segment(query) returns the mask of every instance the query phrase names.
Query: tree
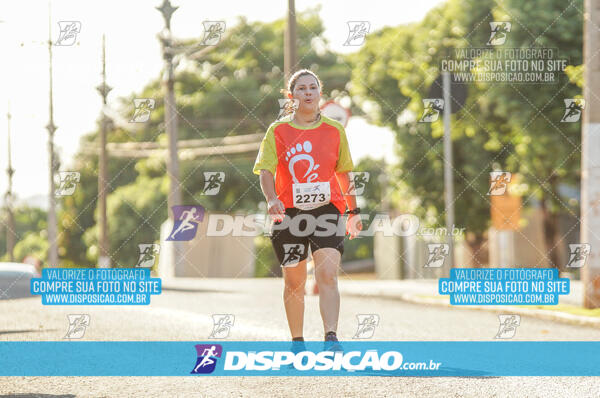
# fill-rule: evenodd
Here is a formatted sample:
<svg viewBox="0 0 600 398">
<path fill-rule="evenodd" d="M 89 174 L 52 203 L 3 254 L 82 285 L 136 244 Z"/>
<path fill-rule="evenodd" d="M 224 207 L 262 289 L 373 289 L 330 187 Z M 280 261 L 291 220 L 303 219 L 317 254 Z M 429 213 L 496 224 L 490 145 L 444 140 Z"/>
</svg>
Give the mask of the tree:
<svg viewBox="0 0 600 398">
<path fill-rule="evenodd" d="M 32 256 L 38 259 L 43 259 L 46 257 L 49 247 L 48 240 L 43 236 L 36 232 L 28 231 L 19 242 L 17 242 L 14 248 L 14 254 L 16 261 L 22 261 L 27 256 Z"/>
<path fill-rule="evenodd" d="M 32 208 L 26 205 L 22 205 L 13 209 L 15 222 L 15 247 L 13 252 L 15 261 L 22 261 L 26 254 L 34 255 L 41 260 L 46 259 L 46 253 L 42 249 L 45 247 L 47 251 L 48 245 L 46 235 L 47 216 L 44 210 L 37 208 Z M 0 223 L 3 227 L 0 233 L 0 259 L 7 262 L 9 257 L 6 251 L 6 231 L 7 225 L 4 223 Z M 0 220 L 5 220 L 4 214 L 1 214 Z M 27 241 L 22 244 L 21 241 Z"/>
<path fill-rule="evenodd" d="M 280 89 L 284 87 L 283 64 L 284 19 L 268 23 L 249 22 L 241 18 L 235 26 L 229 28 L 221 43 L 199 59 L 183 59 L 177 68 L 175 89 L 179 119 L 179 140 L 223 137 L 265 132 L 279 112 Z M 118 265 L 130 265 L 137 253 L 137 244 L 156 242 L 159 238 L 159 228 L 168 213 L 164 188 L 167 181 L 165 159 L 151 157 L 147 159 L 110 159 L 108 177 L 110 182 L 108 201 L 110 252 Z M 216 155 L 198 159 L 180 161 L 183 204 L 199 204 L 212 212 L 257 211 L 259 202 L 264 201 L 257 177 L 251 172 L 256 152 L 232 156 Z M 97 156 L 89 156 L 82 151 L 76 156 L 75 169 L 81 172 L 81 182 L 73 196 L 62 201 L 61 224 L 61 244 L 66 245 L 65 261 L 96 262 L 96 250 Z M 310 68 L 319 74 L 324 83 L 325 98 L 343 93 L 350 76 L 348 67 L 339 65 L 337 55 L 326 49 L 322 23 L 316 9 L 297 14 L 299 68 Z M 142 91 L 122 100 L 119 111 L 125 118 L 131 118 L 133 98 L 154 98 L 156 102 L 149 121 L 135 134 L 118 127 L 108 134 L 108 142 L 149 141 L 166 143 L 163 96 L 159 78 L 149 83 Z M 218 195 L 203 195 L 205 171 L 225 171 L 225 181 Z M 97 147 L 98 131 L 94 131 L 82 139 L 82 146 Z M 198 45 L 201 39 L 188 40 L 187 45 Z"/>
<path fill-rule="evenodd" d="M 375 215 L 382 212 L 381 204 L 383 193 L 381 175 L 386 172 L 386 164 L 384 160 L 367 157 L 355 163 L 354 172 L 365 172 L 369 173 L 369 178 L 361 195 L 358 196 L 357 203 L 361 209 L 361 214 L 368 214 L 370 222 L 374 219 Z M 344 243 L 344 254 L 342 260 L 345 261 L 374 258 L 374 239 L 371 235 L 367 237 L 360 237 L 359 239 L 347 240 Z M 368 222 L 363 227 L 365 231 L 370 223 Z"/>
<path fill-rule="evenodd" d="M 415 122 L 423 107 L 421 101 L 427 94 L 429 85 L 439 73 L 441 60 L 447 57 L 455 58 L 454 49 L 484 47 L 490 36 L 489 21 L 512 21 L 513 28 L 507 37 L 506 47 L 525 47 L 534 46 L 559 48 L 560 58 L 568 58 L 573 65 L 581 64 L 581 1 L 565 4 L 556 0 L 545 1 L 543 7 L 536 3 L 450 0 L 427 14 L 423 21 L 417 24 L 385 29 L 370 35 L 366 45 L 352 59 L 356 66 L 353 75 L 353 95 L 367 107 L 375 121 L 396 131 L 401 155 L 401 178 L 420 202 L 417 212 L 421 216 L 443 225 L 442 142 L 442 122 L 427 124 Z M 564 112 L 563 98 L 574 98 L 580 90 L 564 78 L 556 85 L 537 85 L 487 83 L 469 84 L 466 105 L 452 119 L 456 221 L 467 229 L 467 242 L 474 253 L 478 252 L 489 223 L 489 200 L 486 196 L 489 185 L 489 170 L 502 169 L 521 174 L 530 191 L 523 204 L 530 205 L 533 197 L 537 198 L 543 211 L 547 249 L 552 263 L 559 264 L 555 250 L 560 239 L 557 235 L 557 215 L 562 208 L 573 214 L 577 211 L 566 205 L 558 190 L 560 184 L 577 185 L 579 169 L 579 126 L 559 122 Z"/>
<path fill-rule="evenodd" d="M 579 204 L 564 196 L 559 189 L 560 185 L 578 186 L 580 178 L 581 128 L 580 123 L 560 123 L 565 111 L 564 99 L 581 96 L 581 85 L 577 84 L 577 69 L 573 68 L 569 71 L 574 82 L 562 73 L 557 84 L 511 84 L 499 86 L 491 103 L 506 120 L 510 130 L 502 142 L 513 142 L 514 148 L 507 160 L 508 169 L 518 171 L 529 188 L 523 205 L 531 203 L 532 199 L 537 199 L 543 214 L 543 225 L 547 254 L 550 263 L 558 268 L 560 261 L 558 251 L 559 245 L 565 236 L 561 235 L 558 222 L 560 213 L 567 213 L 578 219 Z M 521 48 L 538 47 L 559 49 L 557 58 L 566 59 L 571 66 L 582 64 L 583 11 L 583 0 L 566 3 L 555 0 L 544 1 L 543 6 L 511 0 L 497 5 L 493 12 L 496 20 L 513 20 L 516 27 L 508 36 L 506 46 Z M 526 26 L 519 27 L 526 20 Z"/>
<path fill-rule="evenodd" d="M 450 1 L 431 11 L 421 23 L 384 29 L 370 35 L 362 49 L 350 58 L 354 65 L 352 84 L 354 99 L 360 103 L 375 123 L 388 127 L 396 132 L 400 162 L 395 185 L 403 182 L 414 200 L 409 209 L 428 224 L 444 225 L 443 172 L 445 161 L 443 155 L 443 126 L 441 120 L 430 124 L 418 122 L 423 110 L 422 99 L 428 98 L 429 87 L 439 75 L 441 60 L 454 55 L 454 49 L 469 45 L 464 38 L 471 31 L 469 39 L 480 43 L 489 33 L 472 29 L 488 20 L 493 1 Z M 481 117 L 479 113 L 486 101 L 481 99 L 481 88 L 469 85 L 467 100 L 463 110 L 452 117 L 453 128 L 452 133 L 454 166 L 453 173 L 456 197 L 455 205 L 456 223 L 469 231 L 466 237 L 478 265 L 486 260 L 477 257 L 489 222 L 489 205 L 486 195 L 489 185 L 487 172 L 495 161 L 500 163 L 506 156 L 497 137 L 503 131 L 489 128 L 497 122 L 495 117 Z M 396 205 L 407 208 L 406 204 L 401 202 Z"/>
<path fill-rule="evenodd" d="M 107 201 L 107 215 L 110 221 L 108 235 L 112 256 L 118 260 L 115 266 L 132 267 L 136 264 L 139 257 L 138 243 L 157 243 L 160 233 L 160 225 L 164 220 L 164 216 L 159 210 L 166 202 L 168 185 L 166 179 L 141 176 L 137 179 L 135 184 L 129 184 L 118 188 L 112 192 Z M 97 224 L 85 231 L 83 239 L 88 249 L 87 254 L 88 259 L 93 259 L 98 255 Z"/>
</svg>

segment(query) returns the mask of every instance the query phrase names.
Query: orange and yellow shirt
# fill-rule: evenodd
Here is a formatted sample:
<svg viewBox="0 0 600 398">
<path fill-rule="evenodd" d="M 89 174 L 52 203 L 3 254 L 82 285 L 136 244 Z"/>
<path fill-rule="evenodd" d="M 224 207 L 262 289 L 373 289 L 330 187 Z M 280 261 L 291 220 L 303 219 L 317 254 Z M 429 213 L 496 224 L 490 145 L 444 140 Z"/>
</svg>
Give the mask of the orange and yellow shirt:
<svg viewBox="0 0 600 398">
<path fill-rule="evenodd" d="M 346 205 L 335 174 L 352 171 L 353 165 L 344 128 L 339 122 L 321 115 L 321 119 L 312 126 L 301 126 L 291 121 L 291 115 L 271 124 L 263 138 L 253 170 L 254 174 L 260 174 L 260 170 L 264 169 L 268 170 L 275 175 L 275 187 L 277 195 L 287 209 L 294 207 L 293 200 L 292 183 L 319 182 L 330 182 L 331 201 L 342 214 L 345 210 Z"/>
</svg>

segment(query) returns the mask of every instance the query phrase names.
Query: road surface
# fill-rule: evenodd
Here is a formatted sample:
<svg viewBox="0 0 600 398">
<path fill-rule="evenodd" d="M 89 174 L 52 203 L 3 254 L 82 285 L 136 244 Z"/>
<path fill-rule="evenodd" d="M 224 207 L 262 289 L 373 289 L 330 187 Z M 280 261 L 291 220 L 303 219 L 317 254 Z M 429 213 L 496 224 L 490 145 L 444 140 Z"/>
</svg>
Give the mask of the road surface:
<svg viewBox="0 0 600 398">
<path fill-rule="evenodd" d="M 228 340 L 289 340 L 282 299 L 282 279 L 276 279 L 187 281 L 152 298 L 152 305 L 143 307 L 127 306 L 42 306 L 39 297 L 0 301 L 0 341 L 54 341 L 63 339 L 68 328 L 67 314 L 90 314 L 90 324 L 82 341 L 206 341 L 212 330 L 212 314 L 235 314 L 235 323 Z M 467 377 L 422 378 L 368 377 L 59 377 L 0 377 L 0 396 L 30 396 L 113 397 L 137 396 L 184 397 L 330 397 L 429 397 L 485 397 L 490 396 L 549 397 L 558 396 L 597 397 L 600 389 L 600 377 L 501 377 L 489 378 Z M 342 296 L 340 321 L 338 333 L 341 339 L 351 339 L 357 328 L 356 314 L 378 314 L 381 320 L 373 338 L 377 340 L 432 341 L 472 341 L 493 340 L 499 325 L 497 314 L 491 312 L 418 305 L 390 299 Z M 513 340 L 559 341 L 564 340 L 598 340 L 600 330 L 525 317 L 523 317 Z M 305 339 L 321 341 L 323 333 L 316 296 L 306 296 Z"/>
</svg>

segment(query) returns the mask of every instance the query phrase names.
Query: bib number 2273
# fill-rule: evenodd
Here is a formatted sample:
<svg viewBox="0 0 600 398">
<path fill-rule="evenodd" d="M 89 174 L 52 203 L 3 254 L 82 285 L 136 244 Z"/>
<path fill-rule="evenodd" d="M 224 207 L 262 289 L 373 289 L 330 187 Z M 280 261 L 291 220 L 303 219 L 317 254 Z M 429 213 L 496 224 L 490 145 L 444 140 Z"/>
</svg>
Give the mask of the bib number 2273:
<svg viewBox="0 0 600 398">
<path fill-rule="evenodd" d="M 331 196 L 329 182 L 318 182 L 316 183 L 297 183 L 293 184 L 293 201 L 294 207 L 304 210 L 310 210 L 324 205 L 330 202 Z"/>
</svg>

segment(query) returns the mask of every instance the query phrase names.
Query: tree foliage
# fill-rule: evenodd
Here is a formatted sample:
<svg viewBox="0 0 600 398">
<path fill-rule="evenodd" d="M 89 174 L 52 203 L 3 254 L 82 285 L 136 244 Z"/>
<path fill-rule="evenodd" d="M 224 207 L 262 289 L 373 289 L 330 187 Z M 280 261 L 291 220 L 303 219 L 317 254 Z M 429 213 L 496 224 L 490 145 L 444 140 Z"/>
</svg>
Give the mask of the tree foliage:
<svg viewBox="0 0 600 398">
<path fill-rule="evenodd" d="M 22 261 L 25 256 L 29 254 L 38 256 L 38 258 L 45 258 L 45 253 L 44 249 L 48 247 L 45 231 L 47 224 L 47 213 L 41 209 L 25 205 L 14 208 L 13 213 L 16 228 L 10 233 L 14 233 L 15 245 L 13 252 L 15 261 Z M 6 209 L 4 208 L 0 217 L 0 254 L 1 252 L 0 261 L 8 261 L 9 257 L 6 250 L 7 244 L 7 240 L 8 225 L 5 221 L 7 218 Z"/>
<path fill-rule="evenodd" d="M 279 20 L 269 23 L 251 22 L 241 17 L 236 25 L 228 29 L 221 42 L 199 59 L 182 58 L 177 67 L 175 88 L 177 104 L 179 140 L 199 139 L 264 133 L 279 111 L 280 89 L 284 88 L 283 63 L 284 20 Z M 161 223 L 168 217 L 167 201 L 168 183 L 165 159 L 152 157 L 144 159 L 110 159 L 108 177 L 110 183 L 107 208 L 111 257 L 116 264 L 127 267 L 137 260 L 137 244 L 158 242 Z M 256 152 L 237 155 L 216 155 L 180 161 L 180 178 L 182 185 L 183 204 L 201 204 L 210 212 L 259 211 L 258 203 L 264 200 L 257 178 L 252 172 Z M 98 157 L 86 155 L 83 151 L 76 156 L 75 169 L 81 172 L 81 181 L 74 195 L 63 200 L 61 214 L 61 245 L 67 249 L 61 260 L 87 264 L 95 262 L 98 254 L 97 229 L 97 181 Z M 338 64 L 338 56 L 325 48 L 324 27 L 315 9 L 298 14 L 298 68 L 312 68 L 324 82 L 324 94 L 326 98 L 343 94 L 350 75 L 349 67 Z M 165 143 L 163 90 L 159 78 L 149 83 L 142 91 L 122 100 L 118 109 L 125 119 L 130 119 L 133 111 L 132 102 L 134 98 L 154 98 L 156 103 L 150 119 L 141 130 L 134 133 L 117 127 L 108 134 L 108 142 L 147 141 Z M 204 173 L 208 171 L 225 171 L 225 181 L 218 195 L 203 195 Z M 91 147 L 97 146 L 98 130 L 82 138 L 82 146 Z M 189 46 L 199 45 L 199 38 L 185 42 Z"/>
<path fill-rule="evenodd" d="M 443 180 L 444 159 L 442 145 L 443 125 L 441 120 L 430 124 L 417 123 L 423 108 L 422 99 L 427 98 L 429 86 L 439 74 L 442 59 L 455 58 L 454 49 L 485 47 L 490 35 L 490 21 L 512 21 L 512 29 L 504 46 L 510 48 L 545 47 L 558 49 L 559 58 L 568 59 L 571 65 L 580 65 L 582 50 L 582 0 L 566 4 L 557 0 L 546 0 L 544 4 L 515 1 L 493 1 L 451 0 L 430 11 L 421 23 L 384 29 L 369 36 L 366 45 L 353 57 L 352 94 L 376 123 L 390 127 L 396 132 L 401 159 L 399 177 L 419 203 L 414 209 L 422 217 L 439 225 L 444 225 Z M 571 123 L 559 123 L 564 111 L 563 99 L 576 97 L 582 90 L 564 75 L 556 84 L 510 84 L 486 83 L 468 84 L 465 107 L 452 117 L 453 173 L 456 200 L 455 205 L 456 222 L 470 232 L 475 241 L 481 241 L 482 235 L 489 225 L 490 205 L 486 194 L 489 188 L 489 172 L 495 169 L 508 170 L 521 175 L 528 189 L 524 199 L 524 205 L 531 205 L 536 198 L 547 211 L 547 218 L 555 217 L 560 212 L 576 212 L 559 193 L 558 184 L 576 186 L 579 177 L 580 125 Z M 546 237 L 550 249 L 558 237 Z M 546 228 L 546 234 L 554 234 L 551 228 Z M 577 69 L 569 73 L 576 76 Z"/>
</svg>

